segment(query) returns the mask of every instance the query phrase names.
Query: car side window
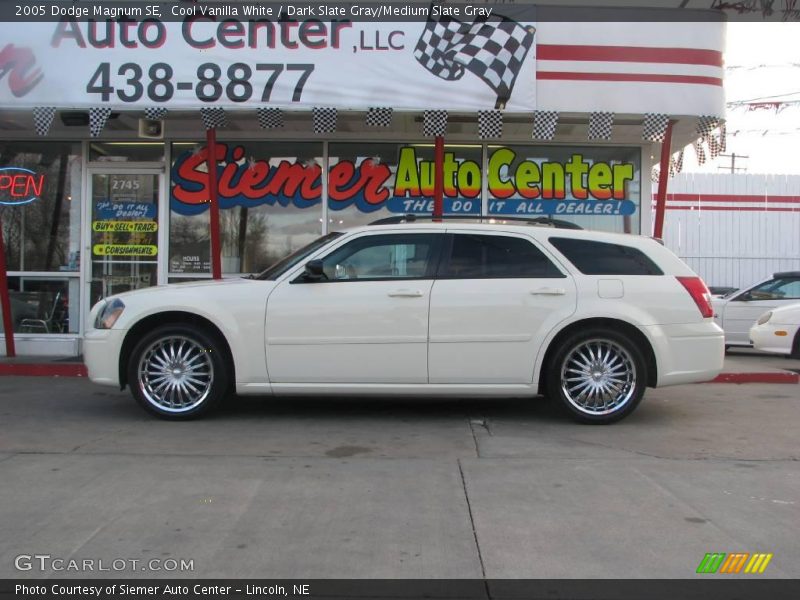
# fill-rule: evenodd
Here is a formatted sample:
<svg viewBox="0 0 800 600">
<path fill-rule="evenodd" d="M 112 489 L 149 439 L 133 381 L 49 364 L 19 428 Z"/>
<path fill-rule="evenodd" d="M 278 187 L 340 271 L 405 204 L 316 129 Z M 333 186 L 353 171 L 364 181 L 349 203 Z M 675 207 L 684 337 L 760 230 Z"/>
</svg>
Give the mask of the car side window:
<svg viewBox="0 0 800 600">
<path fill-rule="evenodd" d="M 379 280 L 388 279 L 410 279 L 432 277 L 438 244 L 442 236 L 435 234 L 386 234 L 360 237 L 344 245 L 322 259 L 324 275 L 330 281 Z"/>
<path fill-rule="evenodd" d="M 800 279 L 778 279 L 766 282 L 752 289 L 744 294 L 748 300 L 773 300 L 800 299 Z"/>
<path fill-rule="evenodd" d="M 623 245 L 572 238 L 550 237 L 549 242 L 557 249 L 581 272 L 588 275 L 663 275 L 663 271 L 647 256 L 639 249 Z"/>
<path fill-rule="evenodd" d="M 525 239 L 511 236 L 490 235 L 453 234 L 451 251 L 449 257 L 439 274 L 438 278 L 461 279 L 506 278 L 561 278 L 566 277 L 533 243 Z"/>
</svg>

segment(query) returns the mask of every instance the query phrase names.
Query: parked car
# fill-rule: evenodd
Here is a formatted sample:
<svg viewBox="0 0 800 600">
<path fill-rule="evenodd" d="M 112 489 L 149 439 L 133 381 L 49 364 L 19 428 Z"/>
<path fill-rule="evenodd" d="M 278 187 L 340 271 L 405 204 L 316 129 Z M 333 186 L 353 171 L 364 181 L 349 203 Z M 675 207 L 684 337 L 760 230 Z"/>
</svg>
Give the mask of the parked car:
<svg viewBox="0 0 800 600">
<path fill-rule="evenodd" d="M 713 298 L 723 298 L 732 294 L 738 290 L 738 288 L 729 286 L 709 286 L 709 290 Z"/>
<path fill-rule="evenodd" d="M 253 278 L 172 285 L 129 292 L 104 299 L 91 310 L 92 329 L 85 335 L 84 356 L 92 382 L 130 388 L 136 400 L 149 412 L 172 420 L 199 416 L 220 402 L 230 389 L 242 394 L 517 396 L 547 395 L 579 421 L 605 424 L 629 415 L 641 400 L 646 388 L 710 380 L 722 369 L 723 333 L 713 321 L 709 292 L 701 279 L 663 245 L 648 237 L 508 224 L 414 222 L 358 227 L 325 235 Z"/>
<path fill-rule="evenodd" d="M 751 343 L 749 333 L 751 326 L 763 313 L 774 308 L 800 302 L 800 271 L 776 273 L 770 278 L 720 299 L 712 299 L 716 321 L 724 331 L 726 348 L 730 346 L 750 347 Z"/>
<path fill-rule="evenodd" d="M 749 334 L 751 342 L 755 349 L 763 351 L 789 355 L 794 358 L 800 358 L 800 303 L 793 304 L 776 308 L 763 314 L 751 328 Z"/>
</svg>

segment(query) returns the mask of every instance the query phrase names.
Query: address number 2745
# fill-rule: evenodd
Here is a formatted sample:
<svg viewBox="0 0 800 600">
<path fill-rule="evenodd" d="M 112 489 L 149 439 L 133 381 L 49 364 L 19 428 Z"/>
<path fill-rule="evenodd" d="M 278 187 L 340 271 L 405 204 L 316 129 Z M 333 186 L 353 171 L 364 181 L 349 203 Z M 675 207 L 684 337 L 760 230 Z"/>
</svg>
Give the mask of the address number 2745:
<svg viewBox="0 0 800 600">
<path fill-rule="evenodd" d="M 269 102 L 277 81 L 291 77 L 287 85 L 294 85 L 290 102 L 300 102 L 305 85 L 314 70 L 314 64 L 298 63 L 255 63 L 255 75 L 252 65 L 245 63 L 231 63 L 226 69 L 215 63 L 209 62 L 199 65 L 192 78 L 176 77 L 172 65 L 163 62 L 155 63 L 148 68 L 131 62 L 120 65 L 113 76 L 111 63 L 102 62 L 87 83 L 86 90 L 87 94 L 98 94 L 103 102 L 109 102 L 114 94 L 121 102 L 132 103 L 145 99 L 155 103 L 169 102 L 177 92 L 189 91 L 201 102 L 212 103 L 224 98 L 231 102 L 246 102 L 260 93 L 260 102 Z"/>
</svg>

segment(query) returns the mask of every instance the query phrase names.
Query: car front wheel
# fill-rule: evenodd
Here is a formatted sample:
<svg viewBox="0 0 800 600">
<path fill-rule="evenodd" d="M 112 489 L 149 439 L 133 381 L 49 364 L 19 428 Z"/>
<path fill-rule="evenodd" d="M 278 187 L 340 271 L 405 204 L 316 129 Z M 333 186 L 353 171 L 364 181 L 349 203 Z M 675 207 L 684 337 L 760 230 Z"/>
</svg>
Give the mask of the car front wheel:
<svg viewBox="0 0 800 600">
<path fill-rule="evenodd" d="M 135 346 L 128 364 L 128 380 L 133 394 L 138 403 L 149 412 L 163 418 L 175 420 L 195 418 L 207 412 L 225 396 L 228 386 L 227 375 L 220 344 L 213 336 L 198 328 L 181 325 L 165 325 L 157 328 L 146 335 Z"/>
<path fill-rule="evenodd" d="M 594 329 L 572 335 L 562 343 L 550 363 L 547 375 L 547 394 L 578 422 L 602 424 L 618 421 L 632 412 L 643 397 L 647 380 L 646 366 L 639 349 L 626 335 L 611 330 Z"/>
</svg>

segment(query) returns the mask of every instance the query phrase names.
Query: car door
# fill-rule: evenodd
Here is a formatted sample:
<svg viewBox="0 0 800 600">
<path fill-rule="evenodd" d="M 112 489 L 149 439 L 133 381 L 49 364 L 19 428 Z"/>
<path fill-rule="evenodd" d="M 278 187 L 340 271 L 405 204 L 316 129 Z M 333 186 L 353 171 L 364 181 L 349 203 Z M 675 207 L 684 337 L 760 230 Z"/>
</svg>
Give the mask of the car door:
<svg viewBox="0 0 800 600">
<path fill-rule="evenodd" d="M 787 275 L 774 278 L 737 295 L 725 304 L 722 316 L 722 326 L 724 330 L 726 343 L 741 345 L 750 345 L 749 330 L 760 316 L 771 309 L 800 301 L 800 277 L 796 277 Z"/>
<path fill-rule="evenodd" d="M 428 310 L 434 271 L 437 265 L 443 233 L 404 231 L 395 233 L 369 233 L 346 239 L 321 258 L 324 275 L 321 280 L 310 280 L 297 271 L 279 283 L 268 299 L 266 319 L 266 355 L 270 381 L 275 384 L 286 383 L 427 383 Z"/>
<path fill-rule="evenodd" d="M 429 376 L 431 383 L 517 384 L 531 383 L 537 354 L 547 333 L 561 321 L 574 312 L 576 304 L 576 290 L 572 278 L 527 236 L 510 233 L 449 230 L 443 260 L 432 291 L 430 313 Z"/>
</svg>

